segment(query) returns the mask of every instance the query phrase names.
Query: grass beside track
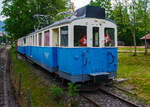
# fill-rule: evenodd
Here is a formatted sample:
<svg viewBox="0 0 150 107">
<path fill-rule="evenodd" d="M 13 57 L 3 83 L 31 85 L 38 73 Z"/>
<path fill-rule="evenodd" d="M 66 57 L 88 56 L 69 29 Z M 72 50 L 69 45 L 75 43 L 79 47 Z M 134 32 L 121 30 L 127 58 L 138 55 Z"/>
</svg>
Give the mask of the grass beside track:
<svg viewBox="0 0 150 107">
<path fill-rule="evenodd" d="M 128 50 L 133 51 L 135 49 L 133 48 L 123 47 L 125 48 L 118 48 L 118 50 Z M 138 48 L 135 50 L 140 51 L 144 51 L 146 49 L 142 48 Z"/>
<path fill-rule="evenodd" d="M 43 80 L 39 76 L 35 75 L 36 74 L 32 72 L 34 72 L 32 68 L 29 66 L 28 62 L 24 62 L 16 58 L 16 53 L 15 49 L 11 49 L 10 51 L 11 51 L 13 67 L 13 69 L 17 75 L 17 81 L 19 77 L 19 74 L 21 71 L 22 75 L 22 90 L 24 98 L 26 101 L 24 102 L 27 102 L 27 89 L 30 88 L 31 100 L 31 107 L 58 107 L 63 106 L 59 104 L 53 100 L 52 99 L 50 93 L 50 88 L 46 85 L 45 85 Z M 27 107 L 27 105 L 24 106 Z"/>
<path fill-rule="evenodd" d="M 147 102 L 150 107 L 150 55 L 145 56 L 144 54 L 137 54 L 137 56 L 132 56 L 132 53 L 119 53 L 118 56 L 118 78 L 125 78 L 129 80 L 121 84 L 122 87 L 132 89 L 130 90 L 137 94 L 140 98 L 141 99 L 142 99 Z"/>
<path fill-rule="evenodd" d="M 118 47 L 118 50 L 123 50 L 132 51 L 130 52 L 134 51 L 134 47 L 132 46 L 133 47 L 125 46 L 123 47 Z M 143 51 L 144 53 L 145 49 L 144 47 L 138 47 L 137 46 L 136 51 Z M 150 49 L 147 49 L 148 52 L 150 52 Z"/>
</svg>

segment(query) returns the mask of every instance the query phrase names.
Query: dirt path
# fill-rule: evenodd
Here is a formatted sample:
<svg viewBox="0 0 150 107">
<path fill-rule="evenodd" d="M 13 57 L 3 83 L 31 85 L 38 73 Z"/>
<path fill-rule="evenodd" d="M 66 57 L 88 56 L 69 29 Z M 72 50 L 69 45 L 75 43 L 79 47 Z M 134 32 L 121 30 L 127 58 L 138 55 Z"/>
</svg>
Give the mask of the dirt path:
<svg viewBox="0 0 150 107">
<path fill-rule="evenodd" d="M 8 63 L 9 65 L 9 59 L 8 55 L 9 56 L 8 54 L 9 48 L 7 47 L 0 49 L 0 107 L 18 107 L 20 106 L 16 103 L 16 99 L 14 93 L 15 93 L 11 83 L 10 80 L 9 70 L 8 67 L 9 69 Z"/>
</svg>

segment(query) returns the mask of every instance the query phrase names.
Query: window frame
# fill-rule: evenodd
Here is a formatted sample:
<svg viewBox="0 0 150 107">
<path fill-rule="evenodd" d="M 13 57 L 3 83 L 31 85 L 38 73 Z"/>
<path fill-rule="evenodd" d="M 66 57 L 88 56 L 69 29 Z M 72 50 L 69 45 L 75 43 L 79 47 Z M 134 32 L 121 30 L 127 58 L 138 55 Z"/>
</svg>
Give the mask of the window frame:
<svg viewBox="0 0 150 107">
<path fill-rule="evenodd" d="M 101 42 L 100 31 L 100 27 L 98 26 L 92 26 L 92 47 L 96 47 L 94 48 L 99 47 L 101 47 L 100 40 Z M 95 43 L 94 38 L 94 28 L 98 28 L 98 46 L 94 46 L 94 41 Z"/>
<path fill-rule="evenodd" d="M 41 32 L 39 33 L 38 34 L 38 46 L 42 46 L 42 32 Z"/>
<path fill-rule="evenodd" d="M 69 47 L 69 26 L 67 25 L 63 26 L 61 26 L 59 27 L 60 31 L 59 32 L 60 36 L 59 34 L 60 40 L 60 45 L 58 46 L 63 47 Z M 61 28 L 64 28 L 62 27 L 67 27 L 67 35 L 66 33 L 67 37 L 67 45 L 65 46 L 66 45 L 62 45 L 62 39 Z M 64 35 L 63 34 L 63 36 L 64 36 Z"/>
<path fill-rule="evenodd" d="M 45 30 L 44 33 L 44 47 L 50 46 L 50 30 L 48 29 L 49 30 Z M 46 40 L 46 35 L 45 35 L 48 31 L 48 42 L 46 41 L 47 39 Z"/>
<path fill-rule="evenodd" d="M 110 27 L 104 27 L 104 47 L 116 47 L 116 32 L 115 34 L 116 30 L 117 29 Z M 112 46 L 106 46 L 105 43 L 105 34 L 106 30 L 105 32 L 106 29 L 113 29 L 114 31 L 114 45 Z"/>
<path fill-rule="evenodd" d="M 76 26 L 81 27 L 85 27 L 86 29 L 86 36 L 88 37 L 88 31 L 87 33 L 88 29 L 88 26 L 86 25 L 73 25 L 73 39 L 74 37 L 73 42 L 73 47 L 78 47 L 83 48 L 83 46 L 76 46 L 75 43 L 75 27 L 78 27 Z M 87 47 L 89 46 L 86 46 L 85 48 Z M 88 41 L 88 38 L 87 40 L 88 43 Z M 87 43 L 88 44 L 87 45 L 89 44 Z"/>
</svg>

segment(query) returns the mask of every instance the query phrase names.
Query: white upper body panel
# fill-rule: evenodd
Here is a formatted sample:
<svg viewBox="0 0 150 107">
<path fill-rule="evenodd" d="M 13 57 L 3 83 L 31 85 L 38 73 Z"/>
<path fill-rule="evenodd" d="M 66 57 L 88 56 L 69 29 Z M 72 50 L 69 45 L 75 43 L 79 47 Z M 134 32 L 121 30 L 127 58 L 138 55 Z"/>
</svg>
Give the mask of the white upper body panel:
<svg viewBox="0 0 150 107">
<path fill-rule="evenodd" d="M 60 32 L 61 27 L 68 26 L 68 38 L 67 36 L 68 42 L 68 46 L 65 46 L 66 48 L 69 47 L 75 47 L 74 42 L 74 26 L 86 26 L 87 28 L 87 47 L 93 47 L 93 31 L 93 27 L 98 27 L 99 29 L 99 47 L 105 47 L 104 41 L 105 39 L 105 28 L 113 28 L 115 32 L 113 33 L 115 33 L 114 37 L 115 41 L 115 47 L 117 47 L 117 28 L 116 24 L 111 21 L 104 19 L 88 18 L 78 18 L 78 19 L 70 21 L 70 22 L 60 24 L 52 26 L 47 27 L 40 30 L 36 31 L 32 33 L 27 36 L 23 37 L 19 39 L 18 40 L 18 45 L 21 46 L 39 46 L 39 34 L 42 33 L 42 45 L 44 48 L 44 32 L 49 30 L 50 33 L 49 34 L 50 38 L 49 36 L 49 47 L 53 47 L 53 41 L 55 38 L 58 39 L 59 44 L 58 47 L 65 47 L 63 46 L 61 46 L 61 30 Z M 58 33 L 58 37 L 56 38 L 57 37 L 53 35 L 53 31 L 56 29 L 57 32 L 55 33 Z M 24 44 L 24 39 L 26 39 L 26 41 Z"/>
</svg>

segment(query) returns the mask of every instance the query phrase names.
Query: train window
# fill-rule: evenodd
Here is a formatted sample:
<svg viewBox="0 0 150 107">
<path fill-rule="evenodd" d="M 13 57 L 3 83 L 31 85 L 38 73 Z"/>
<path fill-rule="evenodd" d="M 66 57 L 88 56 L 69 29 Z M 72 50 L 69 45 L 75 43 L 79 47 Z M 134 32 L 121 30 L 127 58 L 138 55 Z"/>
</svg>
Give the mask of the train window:
<svg viewBox="0 0 150 107">
<path fill-rule="evenodd" d="M 29 37 L 27 37 L 27 44 L 29 47 Z"/>
<path fill-rule="evenodd" d="M 50 38 L 49 35 L 49 31 L 50 30 L 44 32 L 44 46 L 49 46 L 49 42 Z"/>
<path fill-rule="evenodd" d="M 61 46 L 68 46 L 68 26 L 65 26 L 60 28 L 61 42 Z"/>
<path fill-rule="evenodd" d="M 35 39 L 34 34 L 32 37 L 33 41 L 32 46 L 34 46 L 34 44 L 35 40 L 33 39 Z"/>
<path fill-rule="evenodd" d="M 42 33 L 39 33 L 39 46 L 42 46 Z"/>
<path fill-rule="evenodd" d="M 105 28 L 105 33 L 104 42 L 106 47 L 111 47 L 115 46 L 115 30 L 112 28 Z"/>
<path fill-rule="evenodd" d="M 30 36 L 30 46 L 32 46 L 32 36 Z"/>
<path fill-rule="evenodd" d="M 85 26 L 74 26 L 74 46 L 78 46 L 85 47 L 87 46 L 87 27 Z"/>
<path fill-rule="evenodd" d="M 59 28 L 54 28 L 56 29 L 52 29 L 52 46 L 59 46 Z"/>
<path fill-rule="evenodd" d="M 37 46 L 37 33 L 35 36 L 35 46 Z"/>
<path fill-rule="evenodd" d="M 99 47 L 99 27 L 93 27 L 93 47 Z"/>
</svg>

